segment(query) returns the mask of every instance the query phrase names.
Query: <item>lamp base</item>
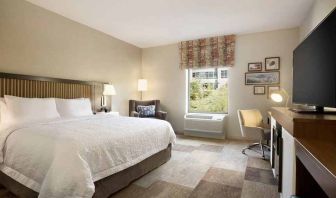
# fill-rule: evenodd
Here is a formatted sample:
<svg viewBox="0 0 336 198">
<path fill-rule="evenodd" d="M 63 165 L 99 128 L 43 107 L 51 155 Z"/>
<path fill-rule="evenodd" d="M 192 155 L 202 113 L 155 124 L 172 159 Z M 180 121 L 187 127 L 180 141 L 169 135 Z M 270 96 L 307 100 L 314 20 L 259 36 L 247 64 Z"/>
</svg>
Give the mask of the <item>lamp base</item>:
<svg viewBox="0 0 336 198">
<path fill-rule="evenodd" d="M 103 112 L 109 112 L 109 109 L 106 107 L 101 107 L 100 111 Z"/>
</svg>

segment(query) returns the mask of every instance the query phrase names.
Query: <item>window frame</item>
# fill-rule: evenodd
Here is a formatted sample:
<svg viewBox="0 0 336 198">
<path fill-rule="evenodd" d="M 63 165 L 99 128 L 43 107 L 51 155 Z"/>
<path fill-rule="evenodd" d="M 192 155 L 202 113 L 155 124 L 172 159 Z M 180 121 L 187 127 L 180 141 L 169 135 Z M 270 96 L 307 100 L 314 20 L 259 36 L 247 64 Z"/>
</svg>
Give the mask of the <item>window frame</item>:
<svg viewBox="0 0 336 198">
<path fill-rule="evenodd" d="M 225 70 L 221 70 L 221 75 L 220 73 L 221 79 L 229 78 L 228 77 L 228 70 L 227 69 Z M 223 76 L 222 74 L 223 71 Z M 224 73 L 224 71 L 225 71 L 225 72 Z"/>
<path fill-rule="evenodd" d="M 227 115 L 229 111 L 229 90 L 226 91 L 228 91 L 227 104 L 227 112 L 191 112 L 190 109 L 190 87 L 191 73 L 193 69 L 191 68 L 187 69 L 186 68 L 187 76 L 187 82 L 186 80 L 187 86 L 187 102 L 186 100 L 187 106 L 187 114 L 206 114 L 211 115 L 209 114 L 220 115 Z M 228 69 L 229 68 L 225 68 L 227 71 L 227 79 L 229 78 Z M 219 75 L 219 72 L 217 72 L 217 75 Z M 206 69 L 204 68 L 198 68 L 201 69 Z M 195 69 L 193 70 L 197 70 L 199 69 Z M 215 69 L 214 67 L 213 69 Z"/>
</svg>

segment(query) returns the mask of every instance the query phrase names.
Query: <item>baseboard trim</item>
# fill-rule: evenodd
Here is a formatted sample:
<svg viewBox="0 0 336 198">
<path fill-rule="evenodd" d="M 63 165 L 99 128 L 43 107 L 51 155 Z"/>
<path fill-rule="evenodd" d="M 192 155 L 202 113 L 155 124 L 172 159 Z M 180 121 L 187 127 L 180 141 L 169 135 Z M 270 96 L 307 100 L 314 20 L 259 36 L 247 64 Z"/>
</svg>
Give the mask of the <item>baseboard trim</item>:
<svg viewBox="0 0 336 198">
<path fill-rule="evenodd" d="M 205 132 L 189 131 L 184 131 L 184 133 L 183 134 L 187 136 L 193 136 L 206 138 L 219 139 L 226 139 L 225 134 L 221 133 L 217 133 Z"/>
</svg>

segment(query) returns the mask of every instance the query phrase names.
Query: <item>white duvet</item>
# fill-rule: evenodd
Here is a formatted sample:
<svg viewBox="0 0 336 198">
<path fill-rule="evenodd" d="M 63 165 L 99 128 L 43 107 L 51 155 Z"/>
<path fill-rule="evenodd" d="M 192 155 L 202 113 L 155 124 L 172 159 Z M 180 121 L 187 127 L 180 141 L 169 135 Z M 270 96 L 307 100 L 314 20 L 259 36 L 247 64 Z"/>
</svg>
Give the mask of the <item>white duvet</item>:
<svg viewBox="0 0 336 198">
<path fill-rule="evenodd" d="M 1 171 L 8 175 L 22 184 L 40 193 L 38 197 L 92 197 L 95 190 L 94 182 L 129 167 L 166 148 L 169 143 L 174 143 L 176 137 L 172 128 L 168 122 L 154 119 L 142 119 L 126 117 L 105 116 L 92 116 L 73 119 L 66 119 L 42 123 L 28 124 L 0 130 L 0 147 L 2 151 L 0 154 Z"/>
</svg>

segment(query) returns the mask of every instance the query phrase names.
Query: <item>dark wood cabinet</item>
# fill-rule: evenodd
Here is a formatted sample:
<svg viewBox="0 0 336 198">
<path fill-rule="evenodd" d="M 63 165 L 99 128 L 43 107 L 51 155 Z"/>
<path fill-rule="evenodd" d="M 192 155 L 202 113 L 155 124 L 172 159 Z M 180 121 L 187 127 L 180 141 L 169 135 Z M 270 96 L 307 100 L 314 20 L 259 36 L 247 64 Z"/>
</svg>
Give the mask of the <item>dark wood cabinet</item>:
<svg viewBox="0 0 336 198">
<path fill-rule="evenodd" d="M 278 108 L 272 108 L 271 113 L 272 117 L 294 138 L 295 146 L 295 158 L 293 159 L 295 164 L 295 194 L 300 197 L 320 197 L 318 198 L 329 197 L 336 198 L 336 115 L 316 114 L 301 114 L 293 112 L 286 108 Z"/>
</svg>

